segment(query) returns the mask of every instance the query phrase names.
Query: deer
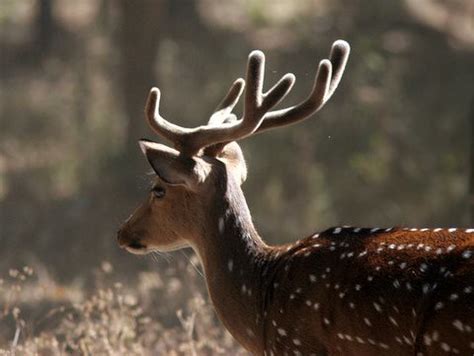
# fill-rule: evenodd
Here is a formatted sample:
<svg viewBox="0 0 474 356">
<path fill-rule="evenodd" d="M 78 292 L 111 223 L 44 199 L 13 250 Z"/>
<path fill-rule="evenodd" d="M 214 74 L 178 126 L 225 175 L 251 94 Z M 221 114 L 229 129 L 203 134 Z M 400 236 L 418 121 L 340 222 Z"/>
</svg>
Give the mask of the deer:
<svg viewBox="0 0 474 356">
<path fill-rule="evenodd" d="M 268 356 L 281 355 L 474 355 L 474 228 L 429 228 L 335 226 L 293 242 L 273 247 L 265 243 L 256 230 L 241 187 L 248 174 L 243 152 L 237 141 L 276 128 L 296 123 L 308 118 L 320 110 L 333 95 L 341 80 L 350 52 L 350 44 L 340 39 L 333 43 L 328 59 L 319 62 L 312 89 L 308 97 L 297 105 L 271 111 L 288 94 L 295 82 L 294 74 L 285 74 L 269 91 L 263 92 L 265 56 L 260 50 L 249 54 L 245 80 L 239 77 L 232 85 L 205 125 L 193 128 L 182 127 L 166 120 L 159 113 L 160 89 L 152 88 L 146 101 L 145 118 L 154 132 L 172 143 L 172 147 L 145 139 L 139 140 L 139 145 L 153 171 L 153 185 L 145 200 L 122 225 L 117 236 L 120 247 L 133 254 L 146 254 L 153 251 L 168 252 L 191 246 L 203 266 L 209 296 L 219 319 L 237 341 L 252 354 Z M 243 114 L 239 119 L 232 111 L 243 93 L 244 97 Z"/>
</svg>

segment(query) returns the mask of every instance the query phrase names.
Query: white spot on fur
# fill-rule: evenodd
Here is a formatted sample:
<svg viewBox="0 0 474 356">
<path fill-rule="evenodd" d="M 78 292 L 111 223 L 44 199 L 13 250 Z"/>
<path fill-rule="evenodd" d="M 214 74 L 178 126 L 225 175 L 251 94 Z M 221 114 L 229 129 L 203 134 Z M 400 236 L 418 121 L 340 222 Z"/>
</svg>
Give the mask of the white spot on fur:
<svg viewBox="0 0 474 356">
<path fill-rule="evenodd" d="M 220 219 L 219 217 L 218 224 L 219 233 L 223 233 L 224 231 L 224 220 L 222 217 Z"/>
<path fill-rule="evenodd" d="M 428 293 L 430 289 L 430 285 L 427 283 L 425 283 L 422 287 L 423 294 L 427 294 Z"/>
<path fill-rule="evenodd" d="M 449 346 L 447 343 L 442 342 L 440 345 L 443 350 L 447 352 L 450 352 L 451 350 L 450 344 Z"/>
<path fill-rule="evenodd" d="M 452 325 L 457 329 L 462 332 L 464 332 L 464 326 L 462 322 L 459 320 L 457 319 L 453 321 Z"/>
<path fill-rule="evenodd" d="M 228 264 L 228 268 L 229 272 L 232 272 L 233 270 L 233 260 L 231 259 L 229 259 Z"/>
</svg>

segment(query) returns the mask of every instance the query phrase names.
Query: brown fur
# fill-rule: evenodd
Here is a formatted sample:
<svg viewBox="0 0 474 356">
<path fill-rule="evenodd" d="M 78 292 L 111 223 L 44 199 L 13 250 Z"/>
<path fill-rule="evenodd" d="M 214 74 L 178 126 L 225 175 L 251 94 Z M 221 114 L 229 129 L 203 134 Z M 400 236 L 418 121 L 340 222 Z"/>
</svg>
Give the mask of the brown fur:
<svg viewBox="0 0 474 356">
<path fill-rule="evenodd" d="M 151 194 L 119 231 L 119 244 L 133 253 L 144 253 L 154 250 L 171 250 L 191 245 L 202 261 L 210 296 L 220 319 L 236 339 L 252 353 L 259 355 L 418 355 L 472 354 L 474 350 L 474 229 L 443 230 L 344 228 L 337 227 L 288 245 L 271 247 L 261 240 L 254 227 L 240 184 L 246 179 L 246 169 L 242 154 L 236 142 L 227 146 L 218 158 L 204 156 L 182 157 L 177 151 L 150 143 L 143 149 L 158 176 L 156 185 L 166 188 L 166 196 L 158 200 Z M 163 181 L 163 175 L 175 181 Z M 164 154 L 167 159 L 157 162 Z"/>
</svg>

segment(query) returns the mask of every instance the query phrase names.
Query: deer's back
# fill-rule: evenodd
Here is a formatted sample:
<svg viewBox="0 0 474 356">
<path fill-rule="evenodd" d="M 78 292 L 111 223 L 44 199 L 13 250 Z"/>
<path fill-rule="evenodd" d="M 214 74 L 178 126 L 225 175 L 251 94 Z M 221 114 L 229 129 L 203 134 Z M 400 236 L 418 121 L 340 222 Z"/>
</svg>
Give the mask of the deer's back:
<svg viewBox="0 0 474 356">
<path fill-rule="evenodd" d="M 280 251 L 277 265 L 267 292 L 266 315 L 266 330 L 267 350 L 279 354 L 286 352 L 292 354 L 395 355 L 413 354 L 432 355 L 451 353 L 463 355 L 474 354 L 474 230 L 470 229 L 367 229 L 337 227 L 305 239 L 288 249 Z"/>
</svg>

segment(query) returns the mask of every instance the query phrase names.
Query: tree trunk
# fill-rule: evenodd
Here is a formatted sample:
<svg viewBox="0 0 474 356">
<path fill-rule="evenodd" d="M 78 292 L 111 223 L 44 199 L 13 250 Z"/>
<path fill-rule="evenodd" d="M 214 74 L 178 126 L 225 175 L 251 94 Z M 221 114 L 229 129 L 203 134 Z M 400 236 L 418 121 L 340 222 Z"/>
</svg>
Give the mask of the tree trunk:
<svg viewBox="0 0 474 356">
<path fill-rule="evenodd" d="M 39 0 L 37 3 L 37 7 L 36 11 L 34 31 L 35 31 L 35 43 L 36 47 L 40 49 L 42 53 L 48 52 L 51 46 L 56 27 L 53 15 L 53 0 Z"/>
<path fill-rule="evenodd" d="M 126 149 L 136 145 L 136 140 L 140 138 L 144 128 L 143 112 L 146 96 L 151 86 L 157 83 L 153 69 L 153 65 L 156 57 L 160 31 L 160 14 L 163 1 L 151 0 L 132 1 L 128 0 L 119 0 L 119 7 L 121 19 L 119 34 L 120 72 L 121 77 L 120 90 L 127 119 L 126 130 Z"/>
</svg>

